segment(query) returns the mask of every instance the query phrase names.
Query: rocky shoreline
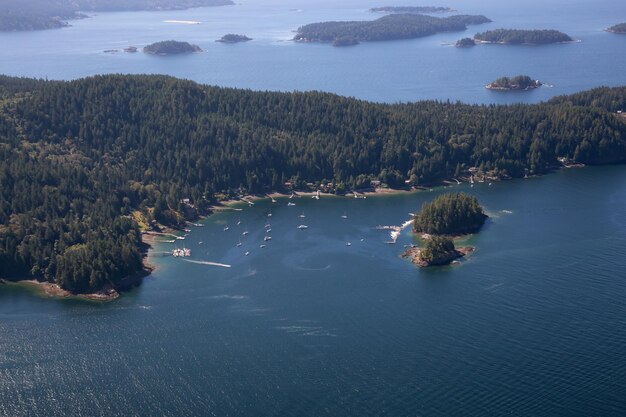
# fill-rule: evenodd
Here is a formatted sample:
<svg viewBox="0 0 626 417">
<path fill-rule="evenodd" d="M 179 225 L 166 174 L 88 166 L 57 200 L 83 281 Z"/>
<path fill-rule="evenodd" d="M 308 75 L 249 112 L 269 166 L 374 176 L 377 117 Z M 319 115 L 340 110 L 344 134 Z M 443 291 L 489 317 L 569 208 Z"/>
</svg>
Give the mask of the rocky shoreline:
<svg viewBox="0 0 626 417">
<path fill-rule="evenodd" d="M 461 247 L 451 251 L 431 262 L 425 262 L 420 259 L 420 255 L 421 249 L 418 247 L 410 247 L 400 256 L 403 258 L 409 258 L 412 263 L 420 267 L 444 266 L 452 263 L 458 259 L 463 257 L 475 251 L 475 247 Z"/>
</svg>

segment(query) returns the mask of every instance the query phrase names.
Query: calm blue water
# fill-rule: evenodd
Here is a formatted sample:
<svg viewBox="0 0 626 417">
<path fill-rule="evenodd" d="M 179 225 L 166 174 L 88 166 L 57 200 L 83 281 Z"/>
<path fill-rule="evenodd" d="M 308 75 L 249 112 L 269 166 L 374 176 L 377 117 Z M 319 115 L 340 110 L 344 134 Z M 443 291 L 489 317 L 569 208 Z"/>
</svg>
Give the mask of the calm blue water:
<svg viewBox="0 0 626 417">
<path fill-rule="evenodd" d="M 221 213 L 206 220 L 204 228 L 195 228 L 184 242 L 193 250 L 193 261 L 220 261 L 233 265 L 228 269 L 156 256 L 151 259 L 159 268 L 143 285 L 115 302 L 103 305 L 37 298 L 23 290 L 0 287 L 0 416 L 77 415 L 356 416 L 475 415 L 556 416 L 623 415 L 626 408 L 626 361 L 623 356 L 626 339 L 626 210 L 626 172 L 622 166 L 564 171 L 538 179 L 452 187 L 476 194 L 492 216 L 485 230 L 469 240 L 478 250 L 459 266 L 422 271 L 399 257 L 403 245 L 413 240 L 406 230 L 397 245 L 385 245 L 388 235 L 374 226 L 400 224 L 424 202 L 449 189 L 360 200 L 340 198 L 298 199 L 295 207 L 265 202 L 239 212 Z M 269 209 L 273 240 L 260 248 Z M 251 233 L 236 247 L 244 229 Z M 295 227 L 302 222 L 310 226 L 305 232 Z M 172 247 L 163 243 L 156 250 Z"/>
<path fill-rule="evenodd" d="M 421 271 L 398 256 L 413 238 L 407 229 L 396 246 L 383 243 L 390 237 L 376 225 L 400 225 L 426 201 L 449 189 L 355 200 L 342 198 L 298 199 L 294 208 L 283 199 L 212 216 L 184 240 L 193 252 L 192 262 L 153 255 L 150 260 L 159 269 L 140 287 L 109 304 L 40 298 L 24 289 L 0 285 L 0 416 L 338 416 L 621 416 L 626 414 L 626 209 L 626 171 L 623 166 L 564 170 L 541 178 L 450 188 L 476 194 L 492 216 L 484 231 L 468 240 L 478 250 L 458 266 Z M 323 90 L 387 102 L 433 98 L 479 102 L 534 101 L 599 85 L 625 85 L 625 38 L 601 30 L 626 18 L 626 5 L 616 1 L 530 3 L 447 2 L 465 13 L 484 13 L 497 22 L 463 32 L 401 42 L 366 44 L 340 50 L 326 45 L 297 45 L 286 41 L 300 24 L 331 19 L 372 18 L 365 10 L 381 2 L 298 2 L 246 4 L 225 8 L 156 13 L 112 13 L 73 23 L 72 29 L 0 35 L 0 73 L 68 79 L 102 72 L 165 73 L 213 84 L 275 90 Z M 577 44 L 540 47 L 481 46 L 467 51 L 441 45 L 477 31 L 497 27 L 558 28 L 583 41 Z M 141 54 L 103 54 L 104 49 L 147 44 L 167 37 L 199 43 L 208 52 L 184 57 L 154 57 Z M 482 85 L 504 74 L 527 73 L 555 86 L 517 95 L 503 95 L 485 91 Z M 212 42 L 227 32 L 244 33 L 256 39 L 246 44 L 224 45 Z M 195 19 L 204 22 L 197 26 L 166 24 L 167 19 Z M 266 221 L 270 220 L 273 239 L 261 249 Z M 201 264 L 208 261 L 232 264 L 230 269 Z M 154 251 L 171 250 L 170 244 L 158 244 Z M 305 232 L 295 228 L 303 222 L 310 227 Z"/>
<path fill-rule="evenodd" d="M 415 40 L 363 44 L 353 48 L 336 48 L 320 44 L 303 45 L 290 42 L 295 30 L 303 24 L 331 20 L 377 18 L 367 9 L 383 4 L 376 0 L 318 1 L 302 0 L 288 1 L 263 0 L 259 2 L 247 1 L 232 7 L 194 9 L 183 11 L 133 13 L 103 13 L 90 19 L 73 21 L 72 27 L 58 30 L 23 33 L 0 33 L 0 73 L 59 79 L 76 78 L 99 73 L 165 73 L 210 84 L 266 90 L 321 90 L 371 100 L 390 102 L 426 99 L 457 100 L 482 103 L 533 102 L 602 85 L 620 85 L 625 83 L 626 37 L 604 32 L 605 28 L 626 19 L 626 2 L 611 0 L 572 2 L 563 0 L 549 1 L 450 1 L 445 3 L 467 14 L 486 14 L 494 23 L 470 27 L 466 33 L 447 33 Z M 462 50 L 445 44 L 481 31 L 500 27 L 513 28 L 552 28 L 564 31 L 582 42 L 576 44 L 535 47 L 506 47 L 491 45 Z M 121 49 L 129 45 L 140 46 L 170 38 L 198 43 L 207 52 L 184 57 L 156 57 L 143 54 L 104 54 L 106 49 Z M 504 94 L 485 90 L 484 85 L 501 76 L 527 74 L 553 86 L 518 94 Z M 247 34 L 255 41 L 234 45 L 224 45 L 213 41 L 230 32 Z M 198 20 L 200 25 L 165 24 L 164 20 Z M 394 4 L 415 4 L 410 0 L 398 0 Z"/>
</svg>

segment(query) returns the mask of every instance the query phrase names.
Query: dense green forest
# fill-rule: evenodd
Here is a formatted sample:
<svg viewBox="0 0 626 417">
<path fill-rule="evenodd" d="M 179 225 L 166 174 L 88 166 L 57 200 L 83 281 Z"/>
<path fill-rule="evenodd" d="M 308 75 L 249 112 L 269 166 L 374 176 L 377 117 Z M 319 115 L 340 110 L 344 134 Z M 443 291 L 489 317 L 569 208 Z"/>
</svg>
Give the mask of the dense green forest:
<svg viewBox="0 0 626 417">
<path fill-rule="evenodd" d="M 379 7 L 371 8 L 370 11 L 373 12 L 391 13 L 400 14 L 422 14 L 443 13 L 447 13 L 454 12 L 454 10 L 448 7 L 426 6 L 387 6 L 383 7 Z"/>
<path fill-rule="evenodd" d="M 185 9 L 195 7 L 228 5 L 235 4 L 230 0 L 96 0 L 2 0 L 0 7 L 0 31 L 17 31 L 47 29 L 57 28 L 67 26 L 67 21 L 87 16 L 78 12 L 117 11 L 160 10 Z"/>
<path fill-rule="evenodd" d="M 626 34 L 626 23 L 622 23 L 609 27 L 607 30 L 610 32 L 621 34 Z"/>
<path fill-rule="evenodd" d="M 457 47 L 468 47 L 475 46 L 476 44 L 475 40 L 471 38 L 463 38 L 459 40 L 458 40 L 455 45 Z"/>
<path fill-rule="evenodd" d="M 144 47 L 143 50 L 146 53 L 157 55 L 167 55 L 188 53 L 197 52 L 202 52 L 202 50 L 199 46 L 184 42 L 172 40 L 168 40 L 166 41 L 162 41 L 151 44 Z"/>
<path fill-rule="evenodd" d="M 463 31 L 467 29 L 467 25 L 474 25 L 487 23 L 491 21 L 484 16 L 457 15 L 444 18 L 414 14 L 391 14 L 372 21 L 339 21 L 315 23 L 306 25 L 299 28 L 294 40 L 304 42 L 333 42 L 337 39 L 350 38 L 360 41 L 377 41 L 418 38 L 442 32 L 455 31 Z"/>
<path fill-rule="evenodd" d="M 456 257 L 456 250 L 454 242 L 451 238 L 444 236 L 433 236 L 424 241 L 424 245 L 419 252 L 419 260 L 427 265 L 435 265 L 445 263 L 447 263 L 451 257 Z"/>
<path fill-rule="evenodd" d="M 251 41 L 253 39 L 244 35 L 234 34 L 227 34 L 223 36 L 218 40 L 215 42 L 230 43 L 235 43 Z"/>
<path fill-rule="evenodd" d="M 172 226 L 207 210 L 208 206 L 221 196 L 284 190 L 287 181 L 298 187 L 333 183 L 332 192 L 369 187 L 374 178 L 392 187 L 430 184 L 466 173 L 471 166 L 504 178 L 545 173 L 555 166 L 559 155 L 587 164 L 626 162 L 626 123 L 614 113 L 626 105 L 626 88 L 598 89 L 537 105 L 485 106 L 430 101 L 392 105 L 376 104 L 319 92 L 297 93 L 258 92 L 210 87 L 165 76 L 108 75 L 67 82 L 38 81 L 0 76 L 0 277 L 32 277 L 59 283 L 62 287 L 77 292 L 92 291 L 110 283 L 115 287 L 123 276 L 141 269 L 139 230 L 154 221 Z"/>
<path fill-rule="evenodd" d="M 537 80 L 532 79 L 530 76 L 524 75 L 520 75 L 513 77 L 502 77 L 485 86 L 489 89 L 500 90 L 525 90 L 532 89 L 540 87 L 543 84 Z"/>
<path fill-rule="evenodd" d="M 414 232 L 419 233 L 425 233 L 437 235 L 461 235 L 478 231 L 483 225 L 487 217 L 485 214 L 476 197 L 468 195 L 464 193 L 447 193 L 439 196 L 432 202 L 424 204 L 419 212 L 414 216 L 413 227 Z"/>
<path fill-rule="evenodd" d="M 507 44 L 518 45 L 518 44 L 537 45 L 566 42 L 569 42 L 573 40 L 569 35 L 556 30 L 530 30 L 508 29 L 498 29 L 475 34 L 474 39 L 484 42 Z"/>
</svg>

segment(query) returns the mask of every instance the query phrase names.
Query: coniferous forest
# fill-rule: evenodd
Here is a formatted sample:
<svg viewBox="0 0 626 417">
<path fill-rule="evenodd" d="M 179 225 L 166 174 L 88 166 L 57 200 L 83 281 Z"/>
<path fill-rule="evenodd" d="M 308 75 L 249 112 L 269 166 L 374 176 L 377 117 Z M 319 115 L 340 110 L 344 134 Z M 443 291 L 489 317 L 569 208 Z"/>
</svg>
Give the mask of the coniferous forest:
<svg viewBox="0 0 626 417">
<path fill-rule="evenodd" d="M 471 166 L 504 178 L 546 173 L 556 165 L 559 156 L 587 164 L 623 163 L 626 159 L 626 121 L 615 112 L 626 108 L 626 88 L 602 88 L 536 105 L 488 106 L 429 101 L 394 105 L 376 104 L 324 93 L 275 93 L 210 87 L 165 76 L 136 76 L 108 75 L 67 82 L 45 81 L 0 77 L 0 277 L 31 277 L 56 283 L 73 292 L 91 292 L 107 285 L 118 286 L 122 278 L 142 269 L 140 228 L 153 221 L 167 225 L 178 225 L 182 214 L 204 213 L 220 196 L 283 190 L 287 181 L 299 188 L 307 183 L 332 183 L 336 192 L 368 186 L 374 178 L 392 187 L 430 184 L 464 174 Z"/>
</svg>

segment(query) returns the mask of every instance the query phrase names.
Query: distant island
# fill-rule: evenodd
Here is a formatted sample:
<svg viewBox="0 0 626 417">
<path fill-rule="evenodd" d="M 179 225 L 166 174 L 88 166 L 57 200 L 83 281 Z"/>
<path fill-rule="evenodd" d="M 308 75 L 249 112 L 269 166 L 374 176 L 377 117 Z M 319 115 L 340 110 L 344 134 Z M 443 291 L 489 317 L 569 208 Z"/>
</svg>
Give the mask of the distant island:
<svg viewBox="0 0 626 417">
<path fill-rule="evenodd" d="M 415 14 L 391 14 L 372 21 L 345 21 L 325 22 L 309 24 L 299 28 L 293 40 L 299 42 L 310 42 L 333 43 L 337 40 L 342 43 L 341 39 L 351 39 L 351 43 L 369 41 L 382 41 L 419 38 L 443 32 L 462 31 L 466 30 L 468 25 L 476 25 L 491 22 L 486 16 L 457 15 L 444 18 Z"/>
<path fill-rule="evenodd" d="M 70 26 L 66 21 L 89 17 L 81 12 L 119 11 L 140 11 L 177 10 L 200 7 L 234 5 L 232 0 L 178 0 L 174 1 L 166 0 L 56 0 L 52 1 L 32 0 L 3 0 L 0 9 L 0 31 L 23 31 L 59 28 Z"/>
<path fill-rule="evenodd" d="M 621 34 L 626 34 L 626 22 L 624 23 L 617 24 L 608 28 L 607 31 L 612 33 Z"/>
<path fill-rule="evenodd" d="M 191 44 L 187 42 L 183 42 L 172 40 L 158 42 L 148 45 L 143 48 L 143 52 L 156 55 L 164 55 L 181 54 L 197 52 L 202 52 L 202 50 L 199 46 Z"/>
<path fill-rule="evenodd" d="M 555 30 L 530 30 L 508 29 L 498 29 L 475 34 L 474 39 L 482 43 L 490 43 L 512 45 L 540 45 L 556 43 L 572 42 L 573 40 L 570 36 L 562 32 Z"/>
<path fill-rule="evenodd" d="M 459 40 L 458 40 L 455 45 L 457 47 L 468 47 L 475 46 L 476 44 L 475 40 L 471 38 L 463 38 Z"/>
<path fill-rule="evenodd" d="M 253 39 L 244 35 L 232 34 L 226 34 L 220 39 L 216 40 L 216 42 L 229 43 L 235 43 L 251 41 Z"/>
<path fill-rule="evenodd" d="M 445 13 L 451 13 L 455 11 L 455 10 L 448 7 L 421 6 L 400 6 L 396 7 L 392 6 L 388 6 L 382 7 L 371 8 L 370 12 L 382 13 L 407 14 L 422 14 Z"/>
<path fill-rule="evenodd" d="M 521 75 L 510 78 L 508 77 L 502 77 L 485 86 L 487 89 L 499 91 L 520 91 L 534 89 L 539 87 L 543 84 L 539 80 L 535 80 L 528 76 L 524 75 Z"/>
</svg>

